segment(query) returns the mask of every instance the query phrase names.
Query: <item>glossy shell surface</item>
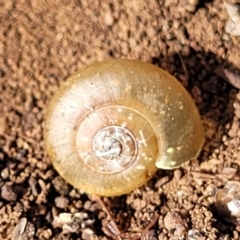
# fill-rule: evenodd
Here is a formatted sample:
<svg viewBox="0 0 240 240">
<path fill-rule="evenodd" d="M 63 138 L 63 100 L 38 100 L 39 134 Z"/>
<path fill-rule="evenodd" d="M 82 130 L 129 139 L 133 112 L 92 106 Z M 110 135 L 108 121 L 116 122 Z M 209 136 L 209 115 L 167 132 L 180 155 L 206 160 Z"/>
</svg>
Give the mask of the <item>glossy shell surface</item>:
<svg viewBox="0 0 240 240">
<path fill-rule="evenodd" d="M 157 168 L 168 169 L 177 168 L 184 162 L 197 156 L 203 144 L 203 130 L 198 111 L 191 97 L 181 84 L 172 76 L 163 70 L 153 65 L 136 61 L 119 59 L 98 62 L 84 68 L 65 81 L 50 102 L 47 112 L 44 131 L 47 152 L 54 166 L 62 177 L 74 186 L 87 192 L 105 196 L 113 196 L 127 193 L 142 185 L 153 176 Z"/>
</svg>

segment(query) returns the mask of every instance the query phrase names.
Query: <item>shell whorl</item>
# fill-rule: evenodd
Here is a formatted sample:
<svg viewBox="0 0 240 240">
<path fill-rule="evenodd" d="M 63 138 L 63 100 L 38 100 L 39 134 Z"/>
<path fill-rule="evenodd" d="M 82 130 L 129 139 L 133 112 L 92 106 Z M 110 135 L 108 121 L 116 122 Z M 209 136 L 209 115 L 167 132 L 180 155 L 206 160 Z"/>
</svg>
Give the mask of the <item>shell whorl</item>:
<svg viewBox="0 0 240 240">
<path fill-rule="evenodd" d="M 154 145 L 148 147 L 148 141 L 157 141 L 154 130 L 145 117 L 135 110 L 124 106 L 105 106 L 105 107 L 94 110 L 87 115 L 80 124 L 76 136 L 76 147 L 80 157 L 84 162 L 87 165 L 97 172 L 109 174 L 117 173 L 123 171 L 136 161 L 139 157 L 139 155 L 144 156 L 146 161 L 152 161 L 152 158 L 156 156 L 147 152 L 156 153 L 157 149 L 152 148 Z M 136 123 L 143 128 L 136 128 Z"/>
<path fill-rule="evenodd" d="M 111 196 L 125 194 L 142 185 L 153 176 L 157 168 L 170 169 L 178 167 L 184 162 L 193 158 L 199 153 L 203 143 L 203 130 L 197 109 L 191 97 L 179 82 L 163 70 L 150 64 L 129 60 L 110 60 L 93 64 L 76 73 L 63 83 L 59 90 L 53 97 L 49 105 L 46 117 L 44 132 L 47 151 L 54 166 L 63 178 L 76 187 L 91 193 L 107 196 Z"/>
</svg>

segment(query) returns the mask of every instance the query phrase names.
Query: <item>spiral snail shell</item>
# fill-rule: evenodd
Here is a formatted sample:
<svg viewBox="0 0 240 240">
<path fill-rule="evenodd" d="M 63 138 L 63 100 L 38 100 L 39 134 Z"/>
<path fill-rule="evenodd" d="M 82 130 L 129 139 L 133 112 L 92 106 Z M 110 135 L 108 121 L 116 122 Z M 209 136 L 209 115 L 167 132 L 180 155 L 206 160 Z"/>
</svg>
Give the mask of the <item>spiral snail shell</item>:
<svg viewBox="0 0 240 240">
<path fill-rule="evenodd" d="M 54 166 L 61 176 L 74 186 L 87 192 L 105 196 L 112 196 L 125 194 L 142 185 L 153 176 L 157 168 L 168 169 L 177 168 L 184 162 L 197 156 L 203 143 L 203 130 L 197 109 L 191 97 L 180 83 L 172 76 L 163 70 L 153 65 L 136 61 L 119 59 L 99 62 L 93 64 L 76 73 L 64 82 L 49 104 L 46 117 L 44 132 L 47 152 Z"/>
</svg>

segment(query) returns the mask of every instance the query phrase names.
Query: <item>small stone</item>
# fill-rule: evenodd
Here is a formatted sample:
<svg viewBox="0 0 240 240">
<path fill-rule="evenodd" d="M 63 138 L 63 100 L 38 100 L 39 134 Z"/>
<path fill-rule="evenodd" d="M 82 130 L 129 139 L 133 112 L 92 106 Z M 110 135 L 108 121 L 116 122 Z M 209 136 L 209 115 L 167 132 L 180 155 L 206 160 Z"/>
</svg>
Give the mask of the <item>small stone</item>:
<svg viewBox="0 0 240 240">
<path fill-rule="evenodd" d="M 211 197 L 215 195 L 216 193 L 216 186 L 212 184 L 210 185 L 208 185 L 205 190 L 204 193 L 205 196 L 210 196 Z"/>
<path fill-rule="evenodd" d="M 236 4 L 230 3 L 226 1 L 225 0 L 224 5 L 229 16 L 229 19 L 225 26 L 225 31 L 231 35 L 236 36 L 240 36 L 240 4 Z"/>
<path fill-rule="evenodd" d="M 88 228 L 87 228 L 83 230 L 82 233 L 82 239 L 85 240 L 92 240 L 95 236 L 94 232 L 92 232 L 94 231 Z"/>
<path fill-rule="evenodd" d="M 216 195 L 215 196 L 215 203 L 219 213 L 226 221 L 239 225 L 240 223 L 240 183 L 237 181 L 229 181 L 225 186 L 225 187 L 217 191 Z"/>
<path fill-rule="evenodd" d="M 37 185 L 37 181 L 34 177 L 30 177 L 28 181 L 30 187 L 32 192 L 33 196 L 36 196 L 34 197 L 38 196 L 39 193 L 38 193 L 36 185 Z"/>
<path fill-rule="evenodd" d="M 4 184 L 1 188 L 1 194 L 2 198 L 8 201 L 16 201 L 17 197 L 17 194 L 13 191 L 12 186 L 7 185 L 9 184 Z"/>
<path fill-rule="evenodd" d="M 225 31 L 231 35 L 236 36 L 240 36 L 240 21 L 238 24 L 238 22 L 236 23 L 230 20 L 226 23 L 225 30 Z"/>
<path fill-rule="evenodd" d="M 74 214 L 74 217 L 78 218 L 82 220 L 87 218 L 88 216 L 88 214 L 84 212 L 78 212 Z"/>
<path fill-rule="evenodd" d="M 19 221 L 19 222 L 15 227 L 13 231 L 11 240 L 17 240 L 21 239 L 21 237 L 25 230 L 27 223 L 27 219 L 25 218 L 21 218 Z"/>
<path fill-rule="evenodd" d="M 35 239 L 34 236 L 36 231 L 34 225 L 32 223 L 28 222 L 24 233 L 23 232 L 22 238 L 19 239 L 24 239 L 28 240 L 29 239 Z"/>
<path fill-rule="evenodd" d="M 61 227 L 65 224 L 67 224 L 71 223 L 72 219 L 72 214 L 70 213 L 60 213 L 59 216 L 55 216 L 53 222 L 53 226 L 56 227 Z"/>
<path fill-rule="evenodd" d="M 9 176 L 9 169 L 8 168 L 4 168 L 1 172 L 1 176 L 5 181 Z"/>
<path fill-rule="evenodd" d="M 69 200 L 66 198 L 62 196 L 57 197 L 55 199 L 55 203 L 57 207 L 62 209 L 66 209 L 69 203 Z"/>
<path fill-rule="evenodd" d="M 68 185 L 64 179 L 59 176 L 57 176 L 52 182 L 53 185 L 56 190 L 59 194 L 64 195 L 68 194 L 68 193 L 70 190 L 70 186 Z"/>
<path fill-rule="evenodd" d="M 52 235 L 52 233 L 51 229 L 46 229 L 45 231 L 44 229 L 42 233 L 41 231 L 40 238 L 41 239 L 51 239 Z"/>
<path fill-rule="evenodd" d="M 164 218 L 164 225 L 167 230 L 173 232 L 176 237 L 185 236 L 185 235 L 187 231 L 187 224 L 185 220 L 186 219 L 183 219 L 180 213 L 181 212 L 174 211 L 173 213 L 169 212 L 168 212 Z"/>
<path fill-rule="evenodd" d="M 195 240 L 200 239 L 200 240 L 204 238 L 200 232 L 199 231 L 199 230 L 194 229 L 190 229 L 188 232 L 188 239 L 191 240 Z"/>
<path fill-rule="evenodd" d="M 84 207 L 85 210 L 89 210 L 92 204 L 91 201 L 86 201 L 83 207 Z"/>
<path fill-rule="evenodd" d="M 105 21 L 106 25 L 110 26 L 113 25 L 114 21 L 114 19 L 111 13 L 109 12 L 105 14 Z"/>
</svg>

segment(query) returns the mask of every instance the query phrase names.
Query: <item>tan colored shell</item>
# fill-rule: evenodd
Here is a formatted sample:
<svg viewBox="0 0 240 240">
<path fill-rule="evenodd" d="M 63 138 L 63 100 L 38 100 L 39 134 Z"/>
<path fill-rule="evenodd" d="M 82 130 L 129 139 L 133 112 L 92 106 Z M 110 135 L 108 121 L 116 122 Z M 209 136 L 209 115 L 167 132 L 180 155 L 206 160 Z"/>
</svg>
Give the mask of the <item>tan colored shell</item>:
<svg viewBox="0 0 240 240">
<path fill-rule="evenodd" d="M 46 149 L 53 164 L 61 176 L 74 186 L 90 193 L 107 196 L 111 196 L 125 194 L 142 185 L 153 176 L 157 168 L 168 169 L 177 168 L 184 162 L 197 156 L 203 142 L 203 130 L 197 109 L 191 97 L 179 82 L 165 71 L 153 65 L 136 61 L 119 59 L 100 62 L 95 63 L 79 71 L 64 82 L 49 104 L 45 124 L 45 135 Z"/>
</svg>

